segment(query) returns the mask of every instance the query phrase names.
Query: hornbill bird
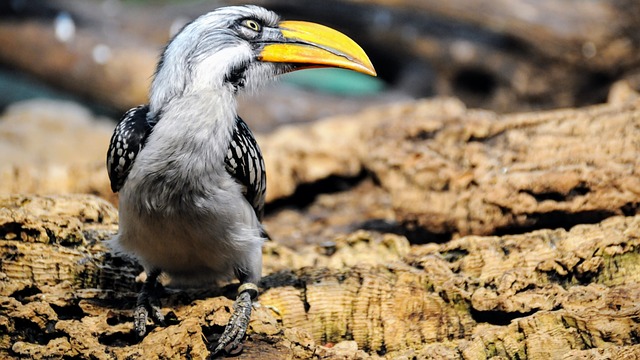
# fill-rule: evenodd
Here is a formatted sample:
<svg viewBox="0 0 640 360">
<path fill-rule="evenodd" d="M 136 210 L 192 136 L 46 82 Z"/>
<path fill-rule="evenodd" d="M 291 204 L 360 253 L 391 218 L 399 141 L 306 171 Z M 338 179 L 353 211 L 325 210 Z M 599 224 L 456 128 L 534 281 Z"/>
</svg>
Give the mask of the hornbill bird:
<svg viewBox="0 0 640 360">
<path fill-rule="evenodd" d="M 303 21 L 281 21 L 276 14 L 258 6 L 232 6 L 217 9 L 200 17 L 188 24 L 169 41 L 160 58 L 151 86 L 148 105 L 139 106 L 126 112 L 115 129 L 107 154 L 107 167 L 113 191 L 119 193 L 119 231 L 110 242 L 113 251 L 134 257 L 144 266 L 147 277 L 139 294 L 134 315 L 134 329 L 139 336 L 144 336 L 148 317 L 162 325 L 164 321 L 157 299 L 158 277 L 163 272 L 176 284 L 211 285 L 237 277 L 240 282 L 232 316 L 218 342 L 209 346 L 212 353 L 237 351 L 248 326 L 253 301 L 257 296 L 262 263 L 261 246 L 266 237 L 261 222 L 264 210 L 266 183 L 265 168 L 260 149 L 247 125 L 237 114 L 235 97 L 240 90 L 255 88 L 277 75 L 304 68 L 333 67 L 349 69 L 375 76 L 375 71 L 365 52 L 346 35 L 325 26 Z"/>
</svg>

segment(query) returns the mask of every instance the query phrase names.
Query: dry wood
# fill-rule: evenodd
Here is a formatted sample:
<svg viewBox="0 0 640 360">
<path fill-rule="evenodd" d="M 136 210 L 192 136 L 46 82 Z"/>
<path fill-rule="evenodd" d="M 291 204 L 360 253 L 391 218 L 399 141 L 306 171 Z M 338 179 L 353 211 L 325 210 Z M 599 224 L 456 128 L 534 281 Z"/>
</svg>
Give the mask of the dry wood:
<svg viewBox="0 0 640 360">
<path fill-rule="evenodd" d="M 640 198 L 639 161 L 636 155 L 640 150 L 639 136 L 640 106 L 635 92 L 618 87 L 612 99 L 614 103 L 586 108 L 511 115 L 498 115 L 490 111 L 469 110 L 456 100 L 415 101 L 369 109 L 353 116 L 339 116 L 309 125 L 283 128 L 259 139 L 267 167 L 269 183 L 267 199 L 272 201 L 293 195 L 300 186 L 336 177 L 355 178 L 368 172 L 381 186 L 374 197 L 354 196 L 338 205 L 326 198 L 324 213 L 359 213 L 348 222 L 346 216 L 336 221 L 348 231 L 368 222 L 387 221 L 395 219 L 408 228 L 415 228 L 420 242 L 436 239 L 425 235 L 434 234 L 440 239 L 463 234 L 485 234 L 521 232 L 539 228 L 570 227 L 575 224 L 599 221 L 609 216 L 637 214 Z M 71 130 L 65 130 L 64 119 L 41 122 L 42 116 L 32 116 L 35 120 L 24 132 L 9 131 L 5 154 L 30 154 L 41 146 L 41 127 L 57 128 L 61 137 L 69 132 L 70 139 L 60 141 L 60 147 L 48 141 L 47 153 L 61 156 L 22 155 L 27 160 L 13 164 L 10 156 L 6 161 L 9 166 L 0 166 L 0 191 L 38 193 L 73 192 L 90 192 L 115 200 L 104 172 L 104 156 L 109 134 L 100 128 L 88 138 L 96 139 L 83 153 L 95 154 L 95 160 L 86 159 L 76 165 L 77 155 L 65 160 L 65 154 L 71 149 L 84 147 Z M 295 236 L 297 220 L 283 216 L 268 224 L 277 228 L 280 220 L 284 228 L 273 233 L 287 237 Z M 6 116 L 22 119 L 16 112 Z M 312 199 L 317 193 L 304 194 Z"/>
<path fill-rule="evenodd" d="M 365 132 L 366 153 L 363 157 L 364 166 L 372 171 L 391 195 L 398 219 L 421 226 L 435 233 L 485 234 L 517 232 L 537 228 L 569 227 L 577 223 L 595 222 L 612 215 L 629 215 L 637 213 L 640 202 L 639 158 L 635 155 L 640 152 L 640 101 L 587 108 L 500 116 L 490 112 L 465 109 L 458 101 L 446 101 L 438 103 L 416 103 L 413 107 L 391 106 L 376 115 L 382 118 L 393 119 L 372 127 Z"/>
<path fill-rule="evenodd" d="M 570 230 L 542 230 L 530 233 L 497 237 L 463 237 L 445 244 L 410 246 L 404 237 L 359 232 L 335 239 L 334 247 L 309 246 L 296 253 L 273 242 L 265 246 L 265 276 L 262 282 L 261 306 L 255 309 L 242 358 L 333 358 L 408 357 L 481 358 L 496 356 L 535 359 L 561 358 L 569 354 L 591 359 L 603 354 L 610 356 L 638 356 L 639 284 L 640 217 L 614 217 L 599 224 L 577 226 Z M 1 259 L 0 322 L 5 330 L 0 337 L 0 353 L 4 358 L 25 357 L 35 358 L 73 356 L 103 359 L 134 357 L 204 357 L 207 341 L 213 341 L 230 316 L 232 300 L 215 291 L 170 291 L 163 303 L 170 326 L 156 328 L 140 342 L 132 333 L 131 308 L 135 298 L 134 274 L 140 269 L 123 259 L 102 256 L 104 248 L 100 241 L 115 231 L 115 210 L 105 202 L 92 196 L 36 197 L 11 196 L 0 199 Z M 233 285 L 221 290 L 232 295 Z"/>
</svg>

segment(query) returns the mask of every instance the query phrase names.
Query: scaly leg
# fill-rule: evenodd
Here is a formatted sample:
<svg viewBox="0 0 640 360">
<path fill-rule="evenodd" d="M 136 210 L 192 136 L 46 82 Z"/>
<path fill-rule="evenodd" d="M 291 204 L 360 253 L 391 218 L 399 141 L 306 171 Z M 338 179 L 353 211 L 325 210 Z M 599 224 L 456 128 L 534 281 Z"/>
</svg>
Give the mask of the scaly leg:
<svg viewBox="0 0 640 360">
<path fill-rule="evenodd" d="M 158 269 L 153 269 L 148 274 L 147 278 L 142 287 L 138 296 L 137 302 L 134 314 L 134 328 L 136 333 L 139 337 L 143 337 L 146 333 L 146 328 L 147 318 L 150 316 L 155 323 L 164 327 L 164 317 L 161 312 L 159 306 L 158 292 L 161 285 L 156 281 L 162 271 Z"/>
<path fill-rule="evenodd" d="M 258 286 L 251 282 L 245 282 L 239 287 L 237 296 L 233 306 L 234 311 L 225 329 L 211 355 L 215 355 L 224 349 L 227 354 L 232 355 L 238 354 L 242 349 L 241 343 L 247 330 L 250 319 L 252 306 L 252 301 L 258 296 Z"/>
</svg>

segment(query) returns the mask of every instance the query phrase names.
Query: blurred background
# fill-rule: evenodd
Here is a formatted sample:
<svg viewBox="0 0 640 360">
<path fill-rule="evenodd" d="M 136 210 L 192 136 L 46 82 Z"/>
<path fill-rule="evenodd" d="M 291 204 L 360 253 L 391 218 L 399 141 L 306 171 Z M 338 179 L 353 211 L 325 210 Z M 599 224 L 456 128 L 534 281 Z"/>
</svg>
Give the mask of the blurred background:
<svg viewBox="0 0 640 360">
<path fill-rule="evenodd" d="M 311 122 L 334 115 L 354 113 L 366 107 L 428 97 L 456 97 L 468 106 L 506 113 L 592 105 L 605 102 L 612 84 L 621 81 L 633 88 L 640 88 L 640 2 L 634 0 L 328 0 L 318 1 L 258 0 L 251 2 L 272 9 L 284 18 L 319 22 L 342 31 L 358 42 L 368 53 L 380 77 L 375 78 L 340 70 L 307 70 L 289 74 L 266 91 L 240 98 L 239 113 L 259 136 L 266 136 L 285 124 Z M 53 193 L 80 192 L 97 194 L 117 203 L 109 188 L 104 162 L 107 145 L 116 122 L 128 108 L 147 102 L 147 92 L 160 51 L 171 36 L 192 19 L 219 6 L 242 4 L 246 1 L 54 0 L 2 0 L 0 8 L 0 193 Z M 361 211 L 383 210 L 375 218 L 393 218 L 384 194 Z M 330 179 L 330 187 L 300 191 L 291 196 L 304 196 L 304 191 L 319 193 L 339 189 L 343 180 L 350 186 L 362 179 Z M 310 199 L 285 201 L 274 206 L 309 204 Z M 369 196 L 376 188 L 372 185 L 361 192 Z M 296 224 L 300 218 L 286 218 L 286 222 Z"/>
<path fill-rule="evenodd" d="M 611 84 L 622 78 L 637 79 L 640 69 L 640 6 L 637 1 L 569 0 L 328 0 L 321 1 L 259 0 L 252 2 L 272 9 L 284 18 L 316 21 L 343 31 L 363 46 L 379 73 L 377 79 L 337 70 L 316 70 L 291 74 L 276 89 L 242 101 L 241 109 L 249 120 L 261 115 L 258 123 L 251 124 L 256 131 L 265 132 L 282 123 L 311 120 L 333 114 L 354 111 L 364 106 L 405 99 L 438 96 L 456 96 L 469 106 L 508 112 L 588 105 L 604 102 Z M 116 118 L 128 108 L 145 102 L 150 79 L 159 53 L 170 36 L 195 17 L 222 5 L 241 4 L 246 1 L 54 0 L 5 0 L 0 3 L 0 105 L 2 109 L 17 101 L 41 97 L 72 100 L 87 106 L 94 112 Z"/>
</svg>

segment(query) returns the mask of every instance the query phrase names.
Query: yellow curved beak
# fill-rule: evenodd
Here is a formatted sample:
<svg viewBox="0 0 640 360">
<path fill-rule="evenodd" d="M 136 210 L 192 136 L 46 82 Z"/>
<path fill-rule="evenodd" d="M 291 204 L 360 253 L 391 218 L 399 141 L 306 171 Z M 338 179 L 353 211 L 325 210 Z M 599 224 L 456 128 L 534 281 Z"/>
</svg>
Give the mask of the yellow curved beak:
<svg viewBox="0 0 640 360">
<path fill-rule="evenodd" d="M 373 76 L 377 75 L 375 70 L 364 50 L 354 41 L 342 33 L 326 26 L 309 22 L 297 21 L 283 21 L 279 23 L 279 28 L 285 40 L 266 44 L 258 56 L 259 61 L 271 62 L 290 63 L 298 65 L 296 69 L 319 67 L 334 67 L 352 70 Z"/>
</svg>

